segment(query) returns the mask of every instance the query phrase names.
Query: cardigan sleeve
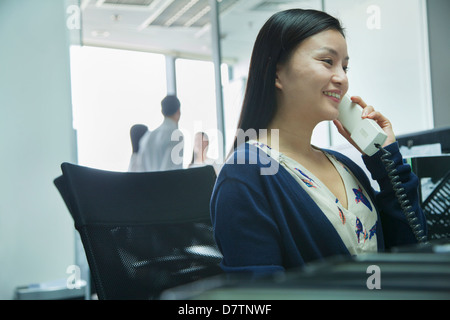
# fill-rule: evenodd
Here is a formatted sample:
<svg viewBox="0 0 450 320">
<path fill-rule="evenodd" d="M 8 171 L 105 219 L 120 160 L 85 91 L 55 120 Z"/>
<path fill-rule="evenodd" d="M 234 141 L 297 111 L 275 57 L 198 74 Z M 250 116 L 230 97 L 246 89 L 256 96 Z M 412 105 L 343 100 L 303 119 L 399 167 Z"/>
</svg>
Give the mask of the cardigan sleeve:
<svg viewBox="0 0 450 320">
<path fill-rule="evenodd" d="M 226 272 L 249 272 L 254 276 L 258 276 L 284 270 L 282 266 L 282 258 L 279 231 L 277 226 L 270 214 L 268 203 L 262 193 L 251 187 L 244 181 L 232 178 L 228 178 L 221 181 L 216 187 L 211 200 L 211 214 L 216 242 L 224 257 L 220 267 Z"/>
<path fill-rule="evenodd" d="M 373 179 L 377 181 L 380 187 L 380 192 L 376 194 L 377 207 L 379 208 L 384 237 L 386 248 L 417 243 L 415 236 L 402 210 L 394 191 L 387 171 L 381 159 L 382 155 L 381 150 L 371 157 L 363 156 L 363 160 L 371 174 Z M 411 206 L 417 217 L 417 221 L 425 232 L 426 236 L 426 224 L 425 217 L 419 204 L 418 187 L 418 178 L 411 170 L 410 166 L 404 163 L 397 143 L 394 143 L 384 148 L 392 155 L 388 158 L 394 162 L 394 167 L 399 178 L 400 186 L 404 191 Z"/>
</svg>

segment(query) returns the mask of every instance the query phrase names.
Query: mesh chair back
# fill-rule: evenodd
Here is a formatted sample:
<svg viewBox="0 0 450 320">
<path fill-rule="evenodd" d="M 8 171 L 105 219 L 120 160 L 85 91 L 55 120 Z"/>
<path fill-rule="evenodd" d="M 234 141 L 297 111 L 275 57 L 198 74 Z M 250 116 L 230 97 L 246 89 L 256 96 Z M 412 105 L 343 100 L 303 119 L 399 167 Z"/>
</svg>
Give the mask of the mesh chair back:
<svg viewBox="0 0 450 320">
<path fill-rule="evenodd" d="M 221 273 L 219 265 L 221 256 L 214 241 L 209 212 L 209 203 L 216 176 L 214 170 L 211 166 L 174 171 L 133 173 L 129 172 L 111 172 L 65 163 L 61 166 L 64 175 L 54 180 L 56 185 L 66 203 L 81 237 L 97 293 L 100 299 L 158 299 L 163 290 Z"/>
</svg>

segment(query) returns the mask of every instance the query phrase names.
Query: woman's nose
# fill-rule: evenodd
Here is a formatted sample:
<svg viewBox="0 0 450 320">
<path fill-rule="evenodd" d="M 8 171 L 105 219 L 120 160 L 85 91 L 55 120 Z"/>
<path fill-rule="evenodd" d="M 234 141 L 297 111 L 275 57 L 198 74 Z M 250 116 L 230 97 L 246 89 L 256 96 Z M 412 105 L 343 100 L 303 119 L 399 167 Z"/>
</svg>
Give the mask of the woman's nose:
<svg viewBox="0 0 450 320">
<path fill-rule="evenodd" d="M 348 86 L 348 78 L 346 72 L 343 70 L 339 71 L 336 71 L 332 77 L 332 82 L 339 85 L 339 86 L 347 88 Z"/>
</svg>

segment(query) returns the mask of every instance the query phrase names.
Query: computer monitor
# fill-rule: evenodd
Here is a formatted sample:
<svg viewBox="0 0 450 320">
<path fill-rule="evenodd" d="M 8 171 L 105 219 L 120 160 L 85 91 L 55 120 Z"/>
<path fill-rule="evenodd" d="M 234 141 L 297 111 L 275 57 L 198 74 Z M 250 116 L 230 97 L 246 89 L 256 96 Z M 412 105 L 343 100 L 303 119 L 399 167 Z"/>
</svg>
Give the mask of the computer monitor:
<svg viewBox="0 0 450 320">
<path fill-rule="evenodd" d="M 441 149 L 442 153 L 446 154 L 450 154 L 450 127 L 443 128 L 439 128 L 430 130 L 411 133 L 397 136 L 397 140 L 400 147 L 406 147 L 408 148 L 420 146 L 435 144 L 439 143 L 441 145 Z"/>
</svg>

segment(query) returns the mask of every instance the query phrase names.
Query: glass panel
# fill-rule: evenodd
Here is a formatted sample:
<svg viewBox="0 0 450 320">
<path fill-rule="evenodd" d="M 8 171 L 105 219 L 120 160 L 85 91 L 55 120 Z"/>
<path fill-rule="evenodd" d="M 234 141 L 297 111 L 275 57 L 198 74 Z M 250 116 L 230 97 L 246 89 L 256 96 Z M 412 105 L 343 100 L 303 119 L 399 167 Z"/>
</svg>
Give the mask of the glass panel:
<svg viewBox="0 0 450 320">
<path fill-rule="evenodd" d="M 74 126 L 77 131 L 78 143 L 78 156 L 80 164 L 107 170 L 120 171 L 127 171 L 131 154 L 130 129 L 132 125 L 139 123 L 147 125 L 149 129 L 154 129 L 162 122 L 161 101 L 166 94 L 165 65 L 165 58 L 161 55 L 139 52 L 112 49 L 89 47 L 72 47 L 72 84 L 74 115 Z"/>
<path fill-rule="evenodd" d="M 346 35 L 350 59 L 348 76 L 350 85 L 349 94 L 360 96 L 390 119 L 397 135 L 405 133 L 432 129 L 432 114 L 429 67 L 425 2 L 421 0 L 400 0 L 396 1 L 382 0 L 330 0 L 325 2 L 325 7 L 328 12 L 340 19 L 346 30 Z M 346 142 L 339 134 L 337 130 L 333 130 L 333 141 L 335 145 L 341 142 Z"/>
<path fill-rule="evenodd" d="M 240 111 L 252 47 L 258 32 L 264 22 L 275 12 L 295 7 L 300 8 L 310 8 L 322 10 L 322 1 L 326 11 L 340 19 L 346 29 L 350 58 L 350 94 L 360 95 L 389 117 L 393 123 L 397 134 L 430 129 L 433 125 L 432 116 L 431 93 L 427 43 L 426 8 L 424 0 L 401 0 L 397 1 L 379 0 L 374 1 L 346 0 L 302 1 L 268 1 L 254 0 L 236 2 L 232 8 L 222 12 L 220 17 L 223 61 L 227 62 L 232 70 L 230 81 L 224 86 L 224 94 L 227 149 L 231 146 Z M 320 123 L 313 136 L 313 144 L 323 147 L 347 142 L 337 132 L 331 123 Z M 400 24 L 399 17 L 403 17 Z"/>
<path fill-rule="evenodd" d="M 204 129 L 210 130 L 216 126 L 215 111 L 215 96 L 214 77 L 211 59 L 211 32 L 209 0 L 81 0 L 82 20 L 82 43 L 90 49 L 83 48 L 77 53 L 79 57 L 74 66 L 74 76 L 84 80 L 74 81 L 77 90 L 76 119 L 80 162 L 105 169 L 126 170 L 131 153 L 131 146 L 129 132 L 130 126 L 136 123 L 147 124 L 150 130 L 154 129 L 162 123 L 161 101 L 167 93 L 167 89 L 172 90 L 177 83 L 177 93 L 182 104 L 182 115 L 180 121 L 180 129 L 187 132 L 184 164 L 190 160 L 189 156 L 192 150 L 189 145 L 191 135 L 198 124 L 208 125 Z M 172 72 L 167 73 L 164 55 L 178 59 L 177 81 Z M 108 52 L 108 56 L 101 57 L 101 53 Z M 112 48 L 124 50 L 110 50 L 101 48 Z M 149 52 L 160 55 L 156 56 L 145 52 Z"/>
<path fill-rule="evenodd" d="M 183 132 L 185 144 L 184 151 L 184 167 L 188 166 L 192 158 L 194 137 L 197 132 L 206 132 L 210 142 L 208 154 L 209 158 L 217 159 L 219 142 L 217 132 L 216 104 L 214 74 L 214 66 L 212 62 L 182 59 L 176 59 L 177 95 L 181 103 L 181 116 L 179 124 L 179 128 Z"/>
</svg>

